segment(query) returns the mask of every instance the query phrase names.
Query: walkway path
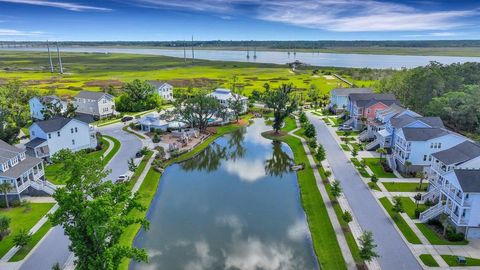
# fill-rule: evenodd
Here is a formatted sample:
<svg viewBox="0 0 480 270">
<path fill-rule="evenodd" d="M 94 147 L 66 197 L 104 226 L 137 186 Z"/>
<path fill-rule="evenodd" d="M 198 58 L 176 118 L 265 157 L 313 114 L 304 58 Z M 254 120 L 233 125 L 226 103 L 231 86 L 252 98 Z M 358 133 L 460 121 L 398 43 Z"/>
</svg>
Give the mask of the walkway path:
<svg viewBox="0 0 480 270">
<path fill-rule="evenodd" d="M 350 163 L 326 125 L 317 117 L 310 113 L 307 113 L 309 120 L 315 127 L 317 131 L 317 138 L 324 147 L 327 153 L 327 158 L 336 179 L 342 184 L 343 192 L 349 203 L 363 231 L 373 231 L 375 241 L 378 246 L 377 250 L 381 257 L 377 259 L 380 265 L 383 269 L 396 270 L 394 269 L 402 270 L 406 269 L 413 270 L 422 268 L 395 228 L 393 223 L 386 215 L 383 210 L 374 197 L 370 190 Z"/>
<path fill-rule="evenodd" d="M 292 136 L 300 139 L 309 162 L 316 180 L 317 187 L 319 190 L 324 203 L 328 213 L 329 218 L 333 226 L 336 236 L 336 238 L 342 251 L 343 258 L 344 258 L 347 265 L 348 269 L 357 269 L 356 264 L 354 260 L 342 229 L 332 205 L 327 192 L 323 183 L 320 175 L 317 168 L 318 167 L 312 155 L 305 139 L 293 133 L 299 129 L 298 128 L 288 133 Z M 297 120 L 297 126 L 300 126 L 299 122 Z"/>
</svg>

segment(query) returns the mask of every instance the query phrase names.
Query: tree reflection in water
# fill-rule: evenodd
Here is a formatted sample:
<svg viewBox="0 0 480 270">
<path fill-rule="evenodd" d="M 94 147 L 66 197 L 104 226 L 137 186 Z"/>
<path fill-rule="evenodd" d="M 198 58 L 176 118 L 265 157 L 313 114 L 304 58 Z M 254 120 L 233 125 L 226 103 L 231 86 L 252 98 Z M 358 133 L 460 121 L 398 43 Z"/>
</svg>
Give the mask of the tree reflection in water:
<svg viewBox="0 0 480 270">
<path fill-rule="evenodd" d="M 215 142 L 202 151 L 195 157 L 180 164 L 185 171 L 202 170 L 209 172 L 214 171 L 218 169 L 220 165 L 222 160 L 236 160 L 244 157 L 246 153 L 246 149 L 243 145 L 244 138 L 246 131 L 245 127 L 234 132 L 229 135 L 229 139 L 226 146 L 220 144 Z"/>
<path fill-rule="evenodd" d="M 273 149 L 272 158 L 265 160 L 265 170 L 267 174 L 271 176 L 282 177 L 284 173 L 292 172 L 291 167 L 294 163 L 293 159 L 285 152 L 282 149 L 282 143 L 279 141 L 272 141 Z"/>
</svg>

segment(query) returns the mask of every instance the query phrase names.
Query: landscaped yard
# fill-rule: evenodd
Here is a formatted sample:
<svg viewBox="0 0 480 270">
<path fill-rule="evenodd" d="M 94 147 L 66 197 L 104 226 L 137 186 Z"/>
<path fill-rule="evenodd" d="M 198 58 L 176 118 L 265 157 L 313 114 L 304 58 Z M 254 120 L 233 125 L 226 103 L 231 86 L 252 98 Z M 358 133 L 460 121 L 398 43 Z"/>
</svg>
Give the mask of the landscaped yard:
<svg viewBox="0 0 480 270">
<path fill-rule="evenodd" d="M 426 191 L 428 187 L 428 184 L 423 184 L 422 186 L 422 190 L 418 190 L 419 184 L 415 183 L 409 183 L 389 182 L 382 182 L 382 183 L 387 190 L 391 192 L 413 192 Z"/>
<path fill-rule="evenodd" d="M 16 262 L 21 260 L 25 258 L 28 254 L 36 245 L 45 235 L 51 228 L 52 227 L 51 223 L 47 220 L 40 228 L 40 229 L 35 232 L 32 236 L 32 238 L 30 242 L 23 248 L 17 251 L 13 257 L 8 261 L 10 262 Z"/>
<path fill-rule="evenodd" d="M 54 184 L 58 185 L 60 184 L 64 184 L 63 173 L 63 163 L 55 163 L 45 167 L 45 175 L 46 179 Z M 108 164 L 108 163 L 114 156 L 118 151 L 121 145 L 119 141 L 113 137 L 107 136 L 102 136 L 109 139 L 114 142 L 113 148 L 105 158 L 103 158 L 104 165 Z M 111 144 L 106 140 L 102 137 L 103 146 L 102 150 L 89 153 L 92 158 L 100 160 Z"/>
<path fill-rule="evenodd" d="M 395 174 L 394 174 L 390 172 L 386 172 L 380 163 L 380 159 L 378 158 L 363 158 L 363 160 L 365 160 L 366 165 L 370 168 L 373 173 L 379 178 L 394 178 L 396 177 Z"/>
<path fill-rule="evenodd" d="M 370 178 L 370 174 L 363 168 L 360 162 L 357 158 L 352 158 L 350 159 L 352 163 L 356 168 L 362 177 L 369 178 Z M 378 187 L 376 184 L 375 186 L 378 188 Z"/>
<path fill-rule="evenodd" d="M 284 121 L 284 127 L 283 125 L 282 131 L 289 132 L 295 129 L 296 127 L 296 122 L 294 118 L 290 117 L 286 117 Z"/>
<path fill-rule="evenodd" d="M 451 255 L 441 255 L 441 256 L 449 266 L 480 266 L 480 259 L 475 258 L 465 257 L 466 261 L 466 264 L 459 264 L 457 261 L 457 256 Z"/>
<path fill-rule="evenodd" d="M 31 210 L 26 212 L 24 207 L 18 207 L 6 209 L 0 209 L 0 215 L 8 217 L 11 219 L 10 230 L 11 230 L 10 234 L 3 239 L 0 243 L 0 257 L 2 257 L 14 246 L 13 241 L 13 236 L 23 229 L 28 231 L 53 207 L 54 203 L 31 203 Z"/>
<path fill-rule="evenodd" d="M 435 260 L 432 255 L 428 254 L 421 254 L 419 257 L 423 263 L 427 266 L 432 267 L 437 267 L 439 266 L 437 262 Z"/>
<path fill-rule="evenodd" d="M 405 212 L 411 219 L 415 219 L 415 209 L 417 208 L 416 204 L 413 200 L 408 197 L 400 197 L 400 199 L 404 207 Z M 429 207 L 423 204 L 419 204 L 418 207 L 418 209 L 422 212 L 428 209 Z"/>
<path fill-rule="evenodd" d="M 422 223 L 416 223 L 416 225 L 422 233 L 432 245 L 464 245 L 468 244 L 468 241 L 466 240 L 455 242 L 449 241 L 445 239 L 426 224 Z"/>
<path fill-rule="evenodd" d="M 351 150 L 347 144 L 342 144 L 340 145 L 342 149 L 343 150 L 348 152 L 351 151 Z"/>
<path fill-rule="evenodd" d="M 413 244 L 422 244 L 420 240 L 414 232 L 408 225 L 401 215 L 399 215 L 395 218 L 394 218 L 396 213 L 392 210 L 393 206 L 391 202 L 385 197 L 384 197 L 379 199 L 379 200 L 383 206 L 395 223 L 404 236 L 407 240 L 409 242 Z"/>
<path fill-rule="evenodd" d="M 336 134 L 339 136 L 344 136 L 346 133 L 350 135 L 348 136 L 355 136 L 359 134 L 361 132 L 354 130 L 348 132 L 342 131 L 336 131 Z"/>
</svg>

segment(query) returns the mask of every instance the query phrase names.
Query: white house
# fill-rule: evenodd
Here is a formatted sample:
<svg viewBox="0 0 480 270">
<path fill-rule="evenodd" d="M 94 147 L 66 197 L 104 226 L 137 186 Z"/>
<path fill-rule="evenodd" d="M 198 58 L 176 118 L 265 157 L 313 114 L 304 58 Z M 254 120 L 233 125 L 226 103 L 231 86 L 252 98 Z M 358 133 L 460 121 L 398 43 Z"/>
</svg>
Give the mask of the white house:
<svg viewBox="0 0 480 270">
<path fill-rule="evenodd" d="M 419 218 L 423 223 L 443 213 L 448 215 L 452 223 L 456 228 L 457 232 L 463 232 L 467 238 L 480 238 L 480 145 L 470 141 L 466 141 L 448 149 L 432 154 L 431 164 L 427 176 L 430 184 L 428 192 L 422 196 L 422 200 L 429 200 L 436 203 L 436 205 L 421 213 Z"/>
<path fill-rule="evenodd" d="M 348 95 L 354 93 L 373 93 L 372 89 L 368 88 L 336 88 L 338 89 L 333 89 L 331 92 L 330 103 L 327 107 L 335 113 L 341 111 L 342 111 L 347 108 L 349 100 Z"/>
<path fill-rule="evenodd" d="M 456 133 L 449 131 L 444 128 L 434 127 L 403 127 L 397 131 L 394 140 L 394 146 L 391 157 L 393 160 L 389 162 L 392 169 L 396 169 L 401 172 L 414 172 L 423 170 L 430 165 L 432 154 L 455 146 L 467 140 L 466 138 Z M 407 169 L 405 165 L 408 160 L 411 166 Z"/>
<path fill-rule="evenodd" d="M 7 196 L 20 199 L 20 194 L 33 192 L 32 188 L 39 190 L 45 191 L 49 194 L 53 194 L 53 188 L 48 188 L 47 192 L 46 182 L 44 178 L 44 169 L 42 159 L 37 158 L 26 155 L 26 151 L 8 144 L 0 139 L 0 183 L 6 182 L 10 183 L 12 188 L 7 194 Z"/>
<path fill-rule="evenodd" d="M 87 91 L 80 91 L 74 98 L 74 103 L 77 108 L 76 112 L 78 113 L 92 115 L 94 118 L 99 119 L 107 117 L 115 114 L 115 108 L 114 97 L 108 93 Z"/>
<path fill-rule="evenodd" d="M 84 149 L 93 148 L 97 147 L 97 143 L 95 131 L 89 124 L 76 119 L 61 117 L 56 117 L 51 119 L 33 123 L 29 129 L 31 140 L 25 145 L 27 149 L 27 153 L 35 157 L 48 159 L 57 152 L 63 149 L 69 149 L 73 151 L 78 151 Z"/>
<path fill-rule="evenodd" d="M 47 104 L 51 104 L 55 106 L 59 106 L 62 108 L 61 111 L 62 113 L 66 111 L 67 105 L 67 103 L 61 100 L 61 99 L 54 95 L 48 95 L 50 96 L 34 97 L 29 100 L 29 102 L 30 114 L 33 120 L 44 120 L 44 117 L 43 112 L 46 108 Z"/>
<path fill-rule="evenodd" d="M 152 81 L 148 81 L 148 83 L 149 83 L 155 87 L 156 91 L 161 98 L 168 101 L 172 101 L 174 100 L 173 93 L 173 86 L 165 82 L 157 81 L 158 80 L 154 80 Z"/>
<path fill-rule="evenodd" d="M 154 130 L 158 130 L 165 131 L 169 128 L 169 123 L 166 121 L 160 118 L 158 113 L 152 113 L 144 116 L 140 118 L 138 122 L 140 125 L 142 131 L 149 132 Z"/>
<path fill-rule="evenodd" d="M 229 105 L 229 101 L 233 99 L 238 98 L 242 101 L 243 105 L 243 108 L 242 113 L 243 113 L 247 112 L 248 108 L 248 98 L 237 94 L 232 93 L 230 89 L 218 88 L 215 91 L 209 94 L 210 96 L 214 97 L 219 100 L 220 104 L 226 107 L 230 106 Z"/>
</svg>

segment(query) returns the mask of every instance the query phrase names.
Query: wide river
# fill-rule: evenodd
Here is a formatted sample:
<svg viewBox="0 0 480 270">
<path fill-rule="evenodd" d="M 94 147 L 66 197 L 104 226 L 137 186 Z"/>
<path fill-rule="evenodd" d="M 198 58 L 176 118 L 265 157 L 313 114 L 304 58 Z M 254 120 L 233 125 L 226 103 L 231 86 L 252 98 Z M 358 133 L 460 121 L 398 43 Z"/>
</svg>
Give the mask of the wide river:
<svg viewBox="0 0 480 270">
<path fill-rule="evenodd" d="M 261 137 L 260 133 L 272 128 L 265 126 L 263 119 L 258 119 L 249 127 L 218 139 L 196 157 L 183 163 L 169 166 L 162 175 L 160 184 L 149 210 L 150 230 L 138 233 L 134 246 L 147 249 L 151 262 L 147 264 L 132 263 L 129 269 L 154 269 L 221 270 L 225 269 L 262 270 L 318 269 L 305 214 L 301 205 L 296 175 L 289 170 L 292 154 L 290 149 L 282 143 L 274 143 Z"/>
<path fill-rule="evenodd" d="M 250 51 L 250 58 L 247 59 L 245 51 L 220 50 L 194 50 L 195 58 L 199 59 L 225 61 L 248 62 L 268 63 L 275 64 L 285 64 L 297 60 L 310 65 L 319 66 L 345 67 L 364 68 L 377 68 L 381 69 L 390 68 L 396 69 L 405 68 L 410 68 L 427 65 L 430 61 L 436 61 L 445 64 L 471 62 L 480 62 L 480 57 L 428 56 L 388 55 L 360 54 L 317 53 L 304 53 L 298 52 L 294 55 L 286 52 L 268 51 L 260 51 L 256 52 L 257 58 L 253 59 L 253 53 Z M 116 48 L 96 47 L 64 47 L 60 51 L 69 52 L 125 53 L 132 54 L 163 55 L 183 58 L 184 54 L 183 50 L 167 49 Z M 46 48 L 5 48 L 2 50 L 45 51 L 46 53 Z M 187 50 L 186 58 L 191 58 L 191 51 Z"/>
</svg>

